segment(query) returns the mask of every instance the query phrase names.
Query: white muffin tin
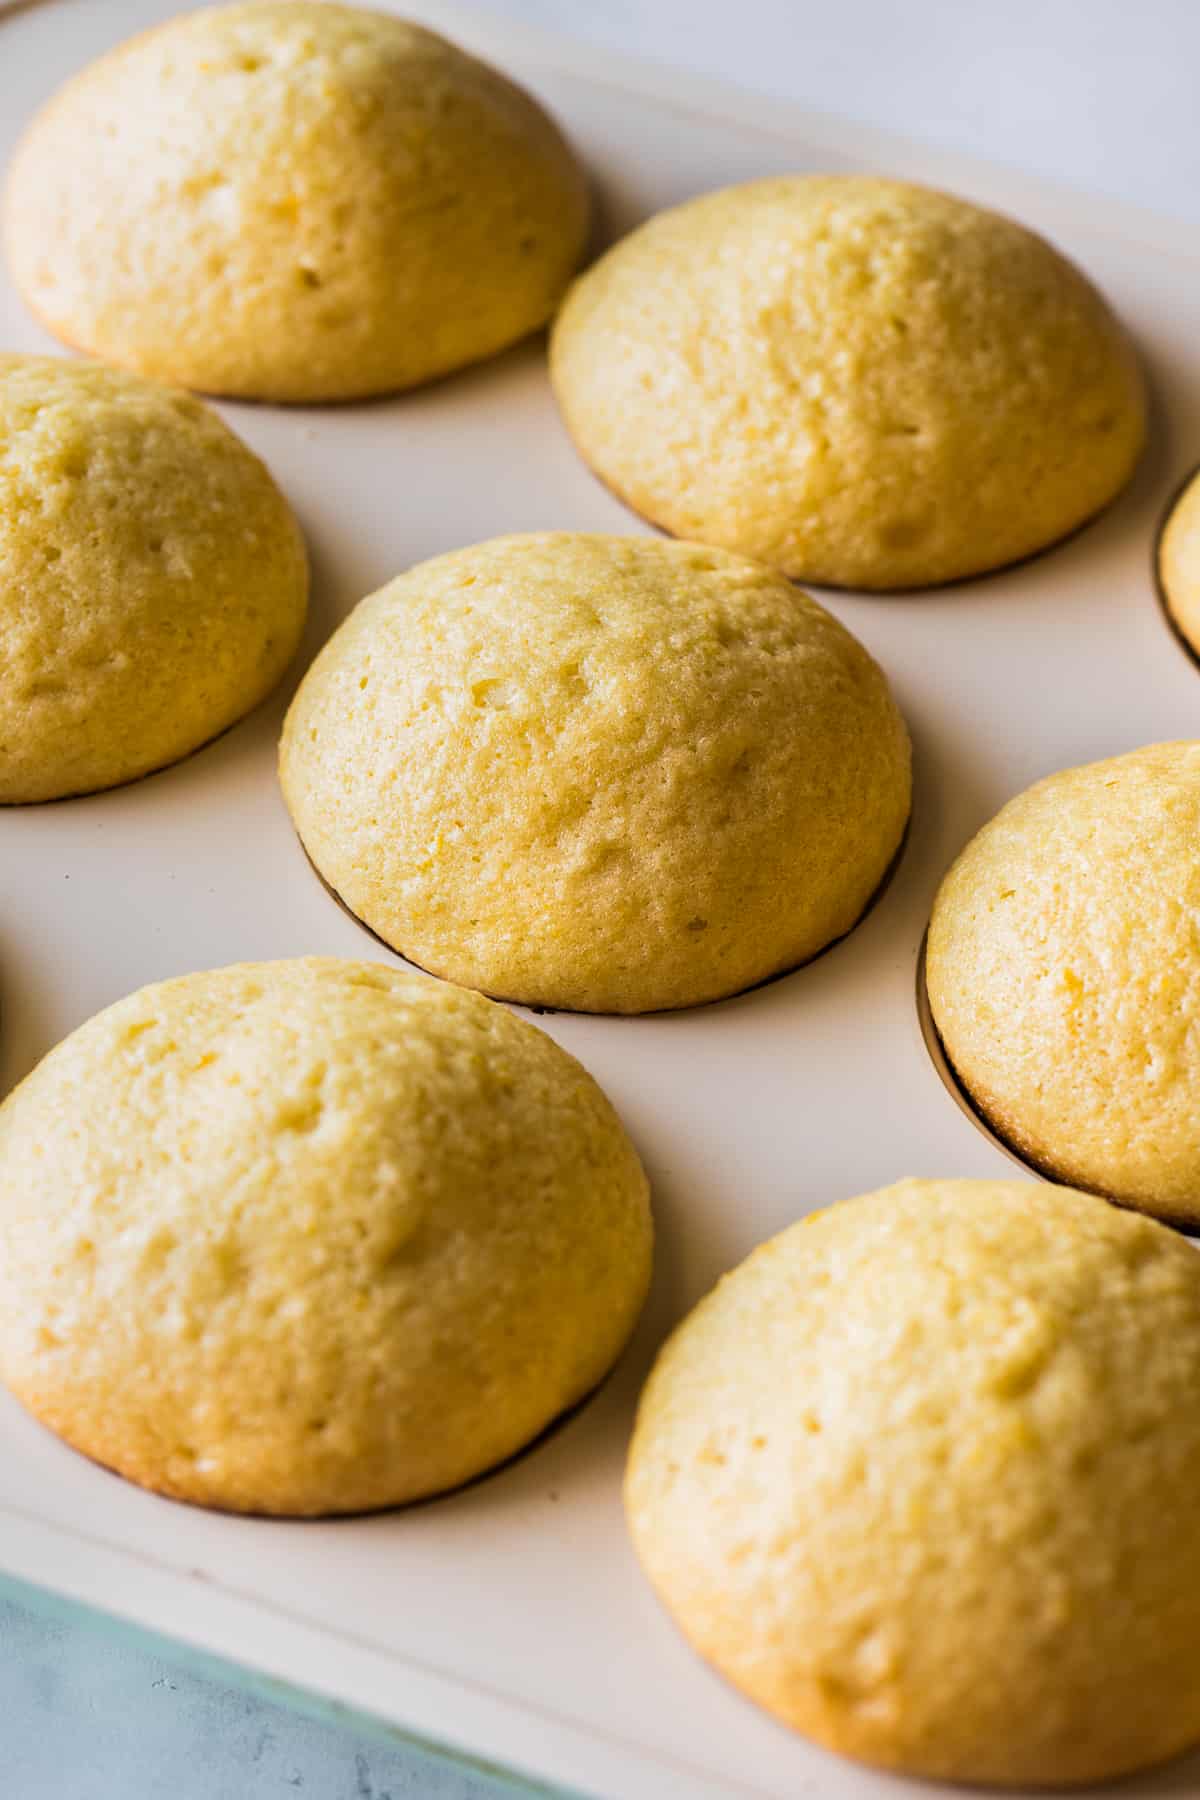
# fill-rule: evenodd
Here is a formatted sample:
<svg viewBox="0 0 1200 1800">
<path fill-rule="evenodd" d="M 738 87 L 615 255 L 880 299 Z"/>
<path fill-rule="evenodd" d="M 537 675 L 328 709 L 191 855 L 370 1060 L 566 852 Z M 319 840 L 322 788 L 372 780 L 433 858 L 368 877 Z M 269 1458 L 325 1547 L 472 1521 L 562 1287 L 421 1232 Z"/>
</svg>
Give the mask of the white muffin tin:
<svg viewBox="0 0 1200 1800">
<path fill-rule="evenodd" d="M 636 1020 L 550 1015 L 539 1022 L 595 1072 L 632 1130 L 652 1177 L 659 1236 L 654 1294 L 630 1351 L 600 1394 L 528 1455 L 460 1494 L 402 1512 L 343 1522 L 295 1524 L 212 1516 L 146 1495 L 65 1449 L 6 1398 L 0 1400 L 0 1568 L 450 1748 L 609 1800 L 926 1794 L 928 1790 L 827 1757 L 771 1722 L 692 1658 L 639 1575 L 624 1534 L 618 1486 L 636 1392 L 665 1329 L 747 1249 L 807 1210 L 906 1175 L 1002 1175 L 1011 1165 L 947 1091 L 927 1052 L 915 1002 L 916 963 L 936 881 L 959 846 L 1010 795 L 1043 773 L 1166 737 L 1200 734 L 1200 675 L 1164 623 L 1152 581 L 1152 538 L 1165 498 L 1200 452 L 1200 266 L 1168 223 L 971 163 L 467 15 L 433 0 L 406 0 L 403 10 L 441 26 L 524 81 L 556 110 L 595 172 L 609 235 L 661 206 L 720 184 L 783 170 L 867 167 L 946 185 L 1042 228 L 1097 279 L 1138 335 L 1156 390 L 1152 443 L 1133 487 L 1100 521 L 1045 557 L 988 579 L 923 595 L 827 600 L 888 670 L 916 742 L 916 811 L 902 863 L 862 927 L 808 968 L 723 1005 Z M 78 801 L 0 812 L 0 1092 L 87 1015 L 144 982 L 228 961 L 320 952 L 389 960 L 318 883 L 293 837 L 274 778 L 274 746 L 284 705 L 304 663 L 358 598 L 421 557 L 505 531 L 552 527 L 640 530 L 576 459 L 557 418 L 537 342 L 421 393 L 375 404 L 306 411 L 225 405 L 227 419 L 269 462 L 307 529 L 316 577 L 311 623 L 301 659 L 275 698 L 221 740 L 174 769 L 123 790 Z M 0 20 L 0 152 L 5 156 L 25 117 L 66 76 L 113 42 L 178 10 L 175 0 L 55 0 Z M 0 347 L 53 350 L 1 279 Z M 1126 1794 L 1200 1795 L 1199 1757 L 1128 1785 Z"/>
</svg>

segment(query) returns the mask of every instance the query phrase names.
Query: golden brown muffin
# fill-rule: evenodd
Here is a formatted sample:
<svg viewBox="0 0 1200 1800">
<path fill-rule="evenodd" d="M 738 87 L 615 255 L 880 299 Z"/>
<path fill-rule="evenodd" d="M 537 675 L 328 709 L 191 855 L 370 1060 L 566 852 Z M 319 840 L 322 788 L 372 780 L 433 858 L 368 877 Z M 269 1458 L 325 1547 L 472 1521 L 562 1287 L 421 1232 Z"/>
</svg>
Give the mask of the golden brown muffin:
<svg viewBox="0 0 1200 1800">
<path fill-rule="evenodd" d="M 645 1571 L 693 1646 L 750 1697 L 821 1745 L 885 1768 L 946 1780 L 1016 1786 L 1063 1786 L 1106 1779 L 1163 1760 L 1200 1738 L 1200 1540 L 1194 1513 L 1200 1473 L 1200 1257 L 1164 1227 L 1069 1190 L 1019 1182 L 907 1181 L 807 1218 L 760 1248 L 693 1311 L 663 1349 L 642 1398 L 625 1481 L 628 1521 Z"/>
<path fill-rule="evenodd" d="M 0 1108 L 0 1374 L 31 1412 L 78 1449 L 155 1491 L 209 1506 L 262 1513 L 334 1514 L 393 1505 L 452 1487 L 506 1459 L 599 1382 L 627 1338 L 647 1290 L 652 1246 L 645 1176 L 614 1112 L 586 1071 L 540 1031 L 480 997 L 406 972 L 332 958 L 223 968 L 146 987 L 90 1020 L 56 1048 Z"/>
<path fill-rule="evenodd" d="M 0 354 L 0 803 L 43 801 L 110 787 L 161 768 L 194 750 L 242 717 L 274 687 L 298 646 L 306 611 L 308 576 L 304 545 L 289 507 L 260 460 L 207 408 L 187 395 L 108 369 L 59 359 Z"/>
<path fill-rule="evenodd" d="M 1012 221 L 945 194 L 893 181 L 845 175 L 772 178 L 711 193 L 652 218 L 606 254 L 572 287 L 554 328 L 550 369 L 566 423 L 585 461 L 635 511 L 674 533 L 759 557 L 797 578 L 871 590 L 944 583 L 1002 566 L 1060 539 L 1104 506 L 1126 483 L 1143 443 L 1145 408 L 1141 375 L 1124 334 L 1095 288 L 1048 244 Z"/>
<path fill-rule="evenodd" d="M 16 151 L 9 178 L 5 232 L 13 278 L 34 313 L 64 341 L 145 374 L 228 395 L 292 402 L 334 400 L 410 387 L 499 351 L 545 323 L 584 250 L 589 206 L 583 175 L 553 122 L 525 92 L 442 38 L 388 14 L 309 0 L 260 0 L 185 14 L 110 51 L 65 85 L 37 116 Z"/>
<path fill-rule="evenodd" d="M 1160 587 L 1169 617 L 1193 652 L 1200 656 L 1200 476 L 1193 476 L 1174 503 L 1158 544 L 1158 571 Z"/>
<path fill-rule="evenodd" d="M 932 1015 L 954 1071 L 984 1116 L 1015 1149 L 1049 1173 L 1162 1217 L 1200 1222 L 1200 1050 L 1194 1026 L 1200 999 L 1200 857 L 1200 743 L 1187 741 L 1157 745 L 1049 776 L 1009 802 L 964 849 L 938 891 L 927 940 L 926 979 Z"/>
<path fill-rule="evenodd" d="M 373 931 L 424 968 L 507 999 L 590 1011 L 636 1012 L 695 1004 L 732 993 L 806 960 L 856 923 L 897 851 L 910 805 L 909 737 L 878 666 L 836 619 L 769 569 L 719 551 L 646 539 L 551 532 L 494 540 L 423 563 L 362 602 L 305 675 L 284 725 L 280 768 L 285 797 L 304 846 L 322 876 Z"/>
</svg>

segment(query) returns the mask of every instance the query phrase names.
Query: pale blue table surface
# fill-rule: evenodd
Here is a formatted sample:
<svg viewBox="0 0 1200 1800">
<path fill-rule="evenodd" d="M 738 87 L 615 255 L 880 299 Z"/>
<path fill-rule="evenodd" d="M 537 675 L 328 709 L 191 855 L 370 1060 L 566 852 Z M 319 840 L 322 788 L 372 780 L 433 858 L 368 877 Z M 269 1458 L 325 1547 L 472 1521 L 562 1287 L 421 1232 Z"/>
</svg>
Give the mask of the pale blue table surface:
<svg viewBox="0 0 1200 1800">
<path fill-rule="evenodd" d="M 1005 6 L 965 6 L 958 0 L 838 0 L 742 0 L 732 9 L 722 0 L 491 0 L 492 8 L 608 45 L 784 94 L 803 104 L 1028 168 L 1200 222 L 1200 188 L 1194 183 L 1194 71 L 1200 64 L 1200 9 L 1190 0 L 1087 0 L 1009 0 Z M 534 1792 L 504 1780 L 464 1771 L 355 1725 L 318 1720 L 187 1665 L 171 1650 L 61 1606 L 48 1612 L 0 1595 L 0 1795 L 6 1800 L 485 1800 Z"/>
<path fill-rule="evenodd" d="M 46 1595 L 0 1582 L 0 1791 L 7 1800 L 520 1800 L 536 1791 L 504 1778 L 468 1771 L 405 1743 L 388 1743 L 385 1729 L 320 1718 L 222 1679 L 216 1666 L 199 1667 L 178 1648 Z"/>
</svg>

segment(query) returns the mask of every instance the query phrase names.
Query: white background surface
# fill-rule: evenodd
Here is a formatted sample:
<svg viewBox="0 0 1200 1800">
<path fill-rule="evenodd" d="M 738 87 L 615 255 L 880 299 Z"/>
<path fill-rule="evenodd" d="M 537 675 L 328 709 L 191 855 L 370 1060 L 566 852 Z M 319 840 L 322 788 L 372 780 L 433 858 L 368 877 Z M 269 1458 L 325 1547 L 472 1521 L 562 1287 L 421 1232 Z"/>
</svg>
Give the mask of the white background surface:
<svg viewBox="0 0 1200 1800">
<path fill-rule="evenodd" d="M 488 10 L 563 30 L 599 44 L 715 75 L 848 118 L 1032 170 L 1200 222 L 1200 3 L 1196 0 L 718 0 L 493 0 Z"/>
<path fill-rule="evenodd" d="M 740 81 L 821 109 L 1026 168 L 1177 215 L 1183 241 L 1200 225 L 1200 136 L 1194 95 L 1200 63 L 1200 2 L 1157 0 L 1139 5 L 1113 0 L 1019 0 L 1003 5 L 967 0 L 831 0 L 818 6 L 790 0 L 740 0 L 707 6 L 702 0 L 506 0 L 510 16 L 565 29 L 603 44 Z M 286 1715 L 178 1673 L 167 1686 L 120 1646 L 68 1628 L 19 1633 L 11 1621 L 0 1654 L 0 1703 L 7 1767 L 22 1770 L 13 1800 L 70 1794 L 74 1800 L 214 1799 L 294 1794 L 300 1787 L 327 1800 L 434 1793 L 433 1781 L 401 1758 L 350 1739 L 320 1743 Z M 436 1793 L 457 1800 L 476 1790 L 450 1779 Z M 255 1758 L 259 1718 L 274 1754 Z M 152 1765 L 143 1750 L 151 1732 L 159 1749 Z M 97 1692 L 106 1696 L 103 1719 L 94 1712 Z M 12 1763 L 13 1747 L 24 1747 L 24 1762 Z"/>
</svg>

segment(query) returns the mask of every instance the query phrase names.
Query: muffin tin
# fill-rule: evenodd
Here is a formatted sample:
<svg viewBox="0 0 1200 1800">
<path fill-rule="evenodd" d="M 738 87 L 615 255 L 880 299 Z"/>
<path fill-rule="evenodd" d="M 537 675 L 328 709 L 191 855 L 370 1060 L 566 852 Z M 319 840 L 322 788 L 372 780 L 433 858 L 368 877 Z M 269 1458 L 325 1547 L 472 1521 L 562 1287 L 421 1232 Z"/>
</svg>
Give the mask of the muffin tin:
<svg viewBox="0 0 1200 1800">
<path fill-rule="evenodd" d="M 273 1523 L 203 1514 L 141 1493 L 69 1451 L 0 1399 L 0 1565 L 9 1575 L 84 1601 L 427 1740 L 580 1792 L 626 1800 L 923 1794 L 930 1790 L 829 1758 L 773 1724 L 704 1669 L 680 1641 L 635 1567 L 620 1514 L 619 1480 L 636 1391 L 667 1327 L 752 1245 L 809 1209 L 906 1175 L 1005 1175 L 1012 1163 L 939 1079 L 914 998 L 918 956 L 937 880 L 963 841 L 1011 795 L 1048 771 L 1173 736 L 1200 735 L 1200 674 L 1167 625 L 1155 592 L 1152 543 L 1165 500 L 1200 450 L 1200 269 L 1168 223 L 856 129 L 806 119 L 794 108 L 638 67 L 426 0 L 397 9 L 441 27 L 527 83 L 557 112 L 597 176 L 607 235 L 661 206 L 722 183 L 784 170 L 870 167 L 952 187 L 1045 231 L 1094 276 L 1139 338 L 1155 391 L 1151 445 L 1132 488 L 1098 521 L 1045 556 L 993 577 L 932 593 L 891 597 L 821 596 L 884 665 L 915 737 L 916 791 L 913 823 L 896 874 L 859 929 L 803 970 L 715 1007 L 631 1020 L 548 1015 L 539 1022 L 594 1072 L 628 1123 L 653 1179 L 659 1238 L 654 1294 L 630 1351 L 600 1393 L 513 1464 L 456 1495 L 402 1512 L 328 1524 Z M 95 798 L 0 812 L 0 1092 L 87 1015 L 141 983 L 221 962 L 322 952 L 389 960 L 318 883 L 292 834 L 274 776 L 274 749 L 284 704 L 308 658 L 358 598 L 417 559 L 500 532 L 556 526 L 635 532 L 640 527 L 583 469 L 560 428 L 539 343 L 397 401 L 317 410 L 221 407 L 277 475 L 308 532 L 316 578 L 311 622 L 300 660 L 276 697 L 213 745 L 160 776 Z M 69 73 L 111 43 L 178 10 L 173 0 L 55 0 L 0 21 L 0 156 L 34 106 Z M 1200 1756 L 1125 1785 L 1129 1795 L 1200 1795 Z M 0 344 L 53 349 L 0 279 Z"/>
</svg>

